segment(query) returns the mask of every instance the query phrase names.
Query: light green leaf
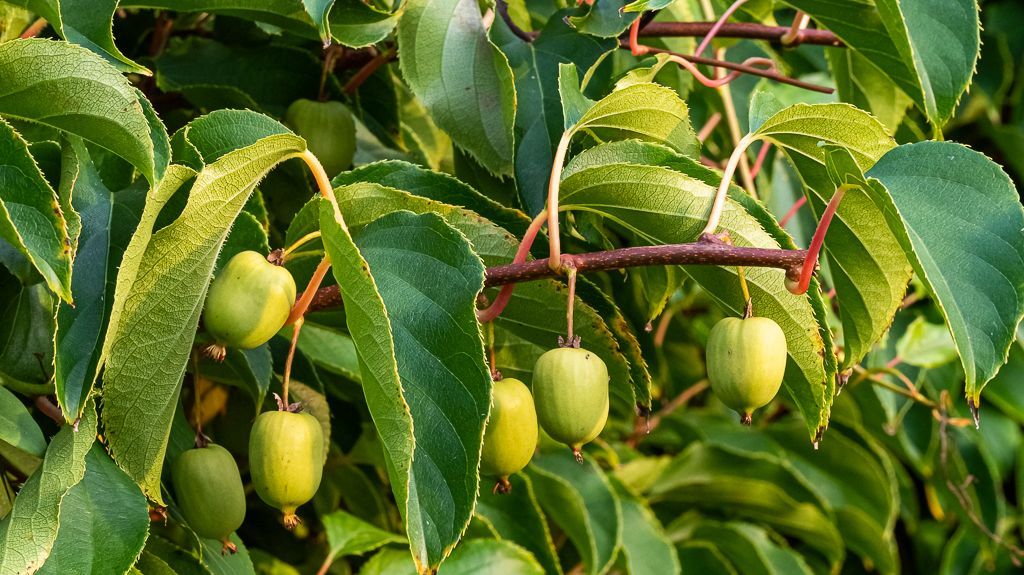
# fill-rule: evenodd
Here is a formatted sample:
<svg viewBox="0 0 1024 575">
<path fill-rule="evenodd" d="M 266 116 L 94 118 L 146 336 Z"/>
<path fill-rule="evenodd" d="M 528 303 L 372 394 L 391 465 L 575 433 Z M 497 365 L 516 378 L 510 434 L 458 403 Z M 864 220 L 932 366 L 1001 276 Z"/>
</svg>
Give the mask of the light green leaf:
<svg viewBox="0 0 1024 575">
<path fill-rule="evenodd" d="M 944 142 L 924 142 L 897 147 L 884 156 L 866 175 L 877 179 L 889 192 L 873 189 L 873 198 L 884 211 L 886 219 L 895 229 L 918 274 L 936 299 L 956 343 L 966 376 L 966 397 L 977 407 L 982 389 L 1006 361 L 1009 348 L 1024 312 L 1024 214 L 1014 185 L 1002 169 L 988 158 L 959 144 Z"/>
<path fill-rule="evenodd" d="M 307 319 L 300 333 L 298 343 L 298 349 L 316 365 L 329 371 L 343 376 L 354 381 L 360 381 L 359 363 L 355 345 L 350 335 L 334 328 L 319 325 Z"/>
<path fill-rule="evenodd" d="M 255 569 L 248 550 L 237 534 L 232 533 L 229 538 L 236 547 L 236 552 L 224 554 L 223 549 L 223 542 L 206 538 L 201 538 L 202 552 L 202 564 L 210 571 L 211 575 L 256 575 Z"/>
<path fill-rule="evenodd" d="M 119 469 L 100 445 L 94 445 L 85 457 L 86 469 L 83 479 L 68 491 L 60 505 L 60 526 L 55 544 L 39 573 L 56 575 L 67 573 L 86 575 L 103 575 L 113 573 L 122 573 L 132 565 L 141 551 L 148 534 L 150 520 L 146 499 L 133 481 Z"/>
<path fill-rule="evenodd" d="M 337 215 L 325 201 L 321 213 L 323 236 L 346 307 L 347 322 L 360 356 L 364 394 L 383 442 L 393 490 L 404 519 L 414 559 L 421 570 L 436 568 L 459 540 L 472 515 L 477 493 L 479 457 L 484 425 L 489 409 L 490 378 L 485 365 L 483 345 L 475 314 L 475 299 L 483 285 L 483 265 L 463 236 L 434 214 L 391 213 L 360 230 L 357 249 Z"/>
<path fill-rule="evenodd" d="M 767 531 L 751 524 L 736 522 L 721 522 L 682 515 L 681 521 L 672 526 L 674 538 L 683 541 L 688 545 L 703 543 L 719 549 L 737 571 L 746 574 L 775 575 L 811 575 L 813 572 L 800 555 L 789 549 L 781 546 L 771 539 Z"/>
<path fill-rule="evenodd" d="M 980 50 L 978 7 L 974 0 L 918 0 L 914 2 L 901 2 L 897 0 L 867 0 L 863 2 L 838 4 L 824 0 L 783 0 L 789 5 L 810 15 L 815 21 L 831 30 L 845 43 L 895 82 L 926 114 L 932 123 L 940 127 L 952 114 L 960 97 L 969 84 Z"/>
<path fill-rule="evenodd" d="M 182 214 L 172 223 L 152 235 L 152 211 L 170 195 L 166 188 L 175 189 L 191 174 L 187 168 L 175 168 L 152 194 L 136 235 L 127 249 L 118 276 L 114 305 L 104 345 L 104 399 L 103 422 L 113 459 L 142 487 L 148 497 L 161 503 L 159 480 L 172 417 L 216 256 L 253 188 L 276 164 L 305 150 L 304 141 L 293 135 L 271 135 L 245 148 L 229 152 L 205 167 L 196 178 Z"/>
<path fill-rule="evenodd" d="M 832 283 L 841 302 L 839 314 L 843 324 L 844 348 L 843 369 L 856 365 L 889 327 L 895 313 L 902 301 L 912 270 L 892 225 L 879 225 L 884 219 L 882 212 L 864 191 L 851 190 L 846 193 L 829 228 L 825 243 Z M 845 104 L 792 105 L 768 118 L 755 134 L 780 146 L 797 169 L 806 188 L 809 204 L 819 216 L 835 192 L 838 182 L 834 178 L 863 180 L 863 173 L 895 144 L 882 125 L 864 112 Z M 831 159 L 840 173 L 830 176 L 828 166 Z M 836 147 L 842 148 L 840 156 L 829 157 Z"/>
<path fill-rule="evenodd" d="M 62 501 L 71 489 L 80 482 L 86 473 L 86 456 L 95 441 L 96 423 L 95 408 L 90 403 L 85 409 L 77 431 L 73 426 L 65 425 L 53 438 L 46 451 L 46 455 L 40 468 L 28 479 L 19 492 L 10 515 L 0 525 L 0 575 L 19 575 L 36 571 L 42 566 L 54 545 L 58 535 L 60 510 Z"/>
<path fill-rule="evenodd" d="M 444 567 L 444 573 L 454 575 L 544 575 L 544 570 L 528 552 L 510 542 L 484 539 L 474 539 L 466 542 L 455 549 Z"/>
<path fill-rule="evenodd" d="M 329 550 L 329 557 L 333 559 L 350 555 L 361 555 L 385 545 L 392 543 L 405 544 L 407 539 L 398 535 L 385 531 L 346 512 L 339 510 L 321 517 L 327 535 Z"/>
<path fill-rule="evenodd" d="M 547 521 L 539 506 L 532 482 L 527 475 L 517 473 L 509 477 L 512 488 L 510 492 L 505 494 L 496 493 L 483 483 L 476 510 L 477 515 L 498 538 L 510 541 L 529 551 L 541 564 L 548 574 L 559 575 L 563 572 L 559 562 Z"/>
<path fill-rule="evenodd" d="M 488 39 L 477 2 L 471 0 L 410 0 L 398 26 L 398 41 L 402 74 L 412 91 L 428 110 L 438 126 L 449 134 L 457 145 L 494 174 L 503 175 L 512 173 L 513 143 L 513 127 L 516 104 L 516 93 L 512 73 L 506 58 Z"/>
<path fill-rule="evenodd" d="M 370 4 L 357 0 L 336 0 L 330 14 L 329 25 L 331 34 L 335 40 L 346 46 L 357 48 L 368 46 L 380 42 L 388 37 L 398 23 L 405 9 L 405 3 L 400 1 L 394 3 L 394 9 L 390 12 L 382 11 Z"/>
<path fill-rule="evenodd" d="M 328 17 L 335 0 L 301 0 L 306 11 L 316 26 L 321 39 L 326 45 L 330 43 L 331 37 L 330 31 L 328 25 Z"/>
<path fill-rule="evenodd" d="M 71 0 L 22 0 L 25 6 L 47 20 L 60 37 L 67 41 L 84 47 L 104 58 L 121 72 L 151 75 L 149 70 L 126 57 L 115 45 L 112 30 L 112 20 L 118 5 L 117 0 L 103 0 L 90 2 L 87 8 Z"/>
<path fill-rule="evenodd" d="M 700 145 L 690 122 L 687 104 L 671 89 L 651 82 L 631 85 L 615 91 L 596 103 L 586 111 L 573 128 L 574 133 L 592 132 L 602 141 L 628 139 L 638 139 L 664 144 L 684 155 L 698 157 Z"/>
<path fill-rule="evenodd" d="M 908 326 L 896 344 L 897 356 L 902 362 L 919 367 L 932 368 L 938 367 L 956 360 L 957 356 L 957 350 L 948 328 L 944 325 L 931 323 L 923 316 L 919 316 Z"/>
<path fill-rule="evenodd" d="M 4 442 L 15 448 L 41 458 L 46 450 L 47 444 L 42 432 L 22 402 L 12 393 L 4 387 L 0 387 L 0 441 Z"/>
<path fill-rule="evenodd" d="M 894 135 L 913 102 L 893 81 L 857 51 L 843 48 L 825 50 L 835 81 L 838 94 L 841 101 L 850 103 L 873 114 L 883 124 L 890 135 Z"/>
<path fill-rule="evenodd" d="M 74 44 L 38 39 L 11 41 L 0 45 L 0 115 L 36 122 L 75 134 L 121 156 L 138 169 L 151 184 L 161 178 L 169 160 L 169 150 L 166 132 L 149 103 L 116 69 L 96 55 Z M 31 61 L 34 65 L 25 67 L 23 61 Z"/>
<path fill-rule="evenodd" d="M 568 18 L 570 25 L 583 33 L 604 38 L 615 38 L 621 35 L 640 15 L 637 11 L 626 11 L 627 0 L 603 0 L 592 3 L 586 13 L 581 16 L 572 16 Z"/>
<path fill-rule="evenodd" d="M 534 486 L 537 497 L 549 518 L 564 531 L 580 554 L 586 575 L 597 575 L 607 572 L 611 566 L 619 549 L 622 536 L 622 512 L 619 500 L 602 470 L 589 459 L 582 464 L 576 462 L 568 449 L 561 449 L 556 452 L 536 454 L 527 470 Z"/>
<path fill-rule="evenodd" d="M 0 238 L 15 247 L 45 279 L 48 287 L 66 301 L 72 301 L 71 281 L 72 251 L 67 222 L 58 203 L 57 195 L 47 182 L 30 153 L 27 144 L 9 123 L 0 118 Z M 4 78 L 0 62 L 0 79 Z M 0 47 L 0 59 L 4 48 Z"/>
</svg>

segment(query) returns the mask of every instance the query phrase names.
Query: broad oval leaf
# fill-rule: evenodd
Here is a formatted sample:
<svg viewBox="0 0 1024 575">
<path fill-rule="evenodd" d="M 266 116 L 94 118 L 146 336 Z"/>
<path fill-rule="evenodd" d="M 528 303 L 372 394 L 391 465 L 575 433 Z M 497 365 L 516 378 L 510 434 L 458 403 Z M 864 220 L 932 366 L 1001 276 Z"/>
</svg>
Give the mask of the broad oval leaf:
<svg viewBox="0 0 1024 575">
<path fill-rule="evenodd" d="M 398 41 L 402 74 L 412 91 L 430 112 L 437 125 L 451 135 L 454 142 L 487 169 L 496 175 L 510 174 L 512 170 L 513 146 L 513 127 L 516 103 L 516 93 L 511 69 L 506 58 L 488 39 L 478 4 L 472 0 L 410 0 L 398 26 Z"/>
<path fill-rule="evenodd" d="M 680 561 L 662 525 L 641 498 L 632 494 L 619 482 L 615 480 L 614 485 L 619 498 L 622 512 L 622 552 L 629 575 L 678 575 L 681 571 Z"/>
<path fill-rule="evenodd" d="M 673 537 L 690 545 L 702 543 L 719 549 L 737 571 L 746 574 L 773 575 L 809 575 L 813 572 L 800 555 L 774 542 L 766 530 L 747 523 L 737 522 L 721 522 L 698 517 L 683 515 L 671 527 Z"/>
<path fill-rule="evenodd" d="M 0 118 L 0 238 L 15 247 L 45 279 L 48 287 L 66 301 L 72 300 L 72 249 L 67 222 L 59 204 L 57 195 L 48 183 L 29 151 L 28 145 L 9 123 Z"/>
<path fill-rule="evenodd" d="M 109 447 L 116 462 L 138 483 L 149 498 L 161 503 L 160 474 L 182 379 L 217 255 L 232 225 L 256 184 L 277 164 L 305 150 L 304 142 L 295 135 L 274 135 L 224 155 L 208 165 L 198 174 L 181 215 L 172 223 L 153 234 L 154 211 L 192 174 L 187 168 L 176 166 L 152 193 L 138 229 L 126 251 L 118 276 L 115 297 L 104 345 L 104 399 L 103 420 Z"/>
<path fill-rule="evenodd" d="M 341 510 L 337 510 L 321 518 L 328 540 L 330 558 L 343 557 L 349 555 L 360 555 L 376 549 L 390 543 L 406 543 L 406 538 L 383 530 L 352 515 Z"/>
<path fill-rule="evenodd" d="M 360 357 L 364 394 L 382 439 L 396 500 L 404 518 L 413 556 L 420 570 L 435 569 L 457 543 L 470 520 L 477 496 L 479 459 L 484 426 L 489 410 L 490 377 L 485 364 L 483 345 L 475 314 L 475 298 L 483 286 L 484 267 L 464 236 L 433 214 L 418 215 L 402 212 L 387 215 L 364 227 L 358 235 L 358 248 L 351 240 L 339 213 L 324 201 L 320 217 L 324 240 L 345 304 L 348 325 Z"/>
<path fill-rule="evenodd" d="M 884 219 L 882 212 L 864 190 L 857 189 L 846 192 L 828 230 L 824 246 L 829 262 L 830 277 L 841 305 L 838 311 L 843 325 L 844 346 L 843 369 L 858 364 L 891 324 L 894 315 L 902 301 L 912 270 L 892 225 L 879 225 Z M 757 137 L 773 141 L 784 150 L 797 170 L 805 186 L 811 207 L 820 215 L 839 184 L 829 173 L 830 145 L 844 149 L 850 159 L 837 176 L 843 179 L 852 174 L 854 180 L 863 180 L 863 171 L 871 167 L 883 154 L 894 146 L 894 142 L 880 123 L 865 112 L 844 104 L 793 105 L 769 117 L 755 133 Z"/>
<path fill-rule="evenodd" d="M 169 147 L 166 132 L 149 103 L 116 69 L 92 52 L 73 44 L 39 39 L 27 39 L 0 44 L 0 115 L 37 122 L 72 133 L 109 150 L 122 157 L 135 166 L 151 184 L 161 178 L 169 160 Z M 33 66 L 25 67 L 23 61 L 33 61 Z"/>
<path fill-rule="evenodd" d="M 582 559 L 585 573 L 589 575 L 597 575 L 605 573 L 609 570 L 619 549 L 622 535 L 622 512 L 619 500 L 603 471 L 589 459 L 582 464 L 576 462 L 568 449 L 561 449 L 556 452 L 536 454 L 527 470 L 534 486 L 538 499 L 550 518 L 564 531 L 578 551 Z"/>
<path fill-rule="evenodd" d="M 1014 185 L 1004 171 L 987 157 L 958 144 L 947 142 L 923 142 L 900 146 L 883 156 L 867 175 L 884 184 L 885 190 L 874 190 L 873 198 L 884 211 L 886 219 L 896 231 L 918 274 L 934 296 L 953 335 L 966 375 L 966 397 L 978 407 L 981 390 L 1007 360 L 1009 349 L 1024 311 L 1024 212 Z"/>
<path fill-rule="evenodd" d="M 0 386 L 0 441 L 4 442 L 15 448 L 35 456 L 42 457 L 46 450 L 47 443 L 40 429 L 22 402 L 11 392 Z"/>
</svg>

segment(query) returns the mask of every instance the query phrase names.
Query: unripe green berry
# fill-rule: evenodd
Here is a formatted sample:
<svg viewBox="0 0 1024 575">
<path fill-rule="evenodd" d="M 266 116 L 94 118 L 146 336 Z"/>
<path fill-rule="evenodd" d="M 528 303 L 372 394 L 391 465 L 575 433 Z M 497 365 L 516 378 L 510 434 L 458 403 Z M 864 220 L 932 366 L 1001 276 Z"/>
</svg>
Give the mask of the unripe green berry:
<svg viewBox="0 0 1024 575">
<path fill-rule="evenodd" d="M 533 371 L 533 389 L 540 425 L 554 439 L 571 447 L 578 460 L 582 460 L 581 447 L 598 436 L 604 428 L 609 413 L 609 377 L 606 365 L 596 354 L 585 349 L 566 347 L 549 350 L 539 358 Z"/>
<path fill-rule="evenodd" d="M 538 435 L 538 424 L 533 397 L 528 388 L 519 380 L 512 378 L 505 378 L 493 384 L 491 410 L 484 437 L 481 458 L 481 473 L 498 478 L 498 484 L 495 488 L 496 492 L 506 493 L 510 487 L 508 477 L 524 468 L 529 462 L 537 447 Z"/>
<path fill-rule="evenodd" d="M 785 372 L 787 360 L 787 351 L 785 334 L 775 321 L 762 317 L 745 318 L 726 318 L 719 321 L 712 329 L 709 335 L 706 352 L 706 362 L 710 386 L 721 401 L 741 414 L 741 421 L 749 425 L 753 411 L 769 403 L 779 391 Z"/>
</svg>

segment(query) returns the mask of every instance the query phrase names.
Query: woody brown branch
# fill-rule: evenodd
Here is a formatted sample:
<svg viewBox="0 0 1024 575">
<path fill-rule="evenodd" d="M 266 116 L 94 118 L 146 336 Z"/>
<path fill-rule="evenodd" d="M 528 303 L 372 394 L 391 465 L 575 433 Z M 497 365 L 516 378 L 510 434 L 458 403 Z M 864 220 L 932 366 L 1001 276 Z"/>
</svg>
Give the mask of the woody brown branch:
<svg viewBox="0 0 1024 575">
<path fill-rule="evenodd" d="M 707 241 L 691 243 L 632 247 L 579 254 L 564 255 L 563 259 L 571 261 L 578 273 L 646 266 L 665 265 L 704 265 L 783 268 L 788 274 L 799 273 L 807 254 L 807 250 L 799 250 L 738 247 Z M 559 276 L 549 267 L 547 258 L 486 268 L 485 287 L 494 287 L 507 284 L 539 280 Z M 334 307 L 342 303 L 338 288 L 334 285 L 321 288 L 317 291 L 309 307 L 309 311 Z"/>
<path fill-rule="evenodd" d="M 638 35 L 642 37 L 704 37 L 716 22 L 652 22 L 641 28 Z M 715 38 L 738 38 L 757 39 L 778 42 L 789 31 L 789 27 L 773 26 L 749 23 L 725 23 L 716 34 Z M 802 43 L 835 47 L 843 47 L 843 43 L 835 34 L 828 30 L 818 29 L 804 29 L 798 33 L 793 45 Z"/>
</svg>

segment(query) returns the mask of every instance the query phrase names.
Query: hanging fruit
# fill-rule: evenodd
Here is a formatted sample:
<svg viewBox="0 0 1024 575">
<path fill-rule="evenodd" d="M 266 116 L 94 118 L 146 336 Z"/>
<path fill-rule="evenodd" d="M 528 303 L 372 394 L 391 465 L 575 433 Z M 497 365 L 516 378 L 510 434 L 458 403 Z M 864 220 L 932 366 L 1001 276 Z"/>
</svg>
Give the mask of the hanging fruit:
<svg viewBox="0 0 1024 575">
<path fill-rule="evenodd" d="M 744 424 L 750 426 L 753 411 L 769 403 L 776 395 L 782 383 L 787 361 L 786 335 L 775 321 L 764 317 L 749 317 L 745 319 L 732 317 L 720 320 L 712 329 L 709 335 L 706 351 L 706 363 L 710 386 L 722 402 L 739 413 Z"/>
</svg>

